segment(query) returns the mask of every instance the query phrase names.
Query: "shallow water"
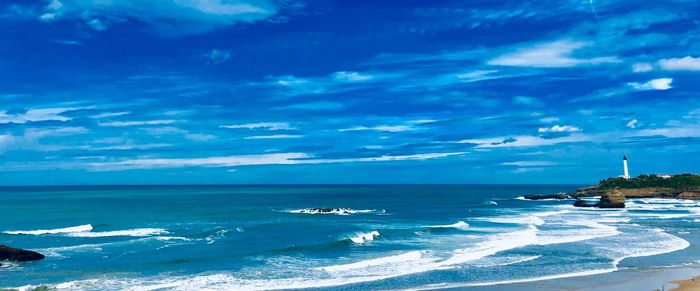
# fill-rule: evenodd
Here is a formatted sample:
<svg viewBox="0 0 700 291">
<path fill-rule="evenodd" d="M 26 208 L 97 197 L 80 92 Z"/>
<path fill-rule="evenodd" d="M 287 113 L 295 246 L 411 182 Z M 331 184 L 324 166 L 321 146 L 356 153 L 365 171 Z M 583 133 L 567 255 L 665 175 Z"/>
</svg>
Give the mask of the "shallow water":
<svg viewBox="0 0 700 291">
<path fill-rule="evenodd" d="M 517 197 L 528 194 L 570 191 L 574 186 L 451 185 L 357 185 L 353 186 L 201 186 L 141 187 L 0 188 L 0 243 L 40 251 L 48 256 L 44 261 L 24 264 L 4 264 L 0 269 L 0 287 L 16 287 L 48 284 L 67 289 L 146 289 L 167 288 L 187 290 L 198 288 L 245 290 L 295 288 L 359 289 L 427 288 L 488 285 L 507 282 L 519 282 L 612 272 L 619 269 L 696 264 L 700 259 L 700 201 L 645 199 L 630 200 L 625 210 L 605 210 L 571 207 L 572 201 L 525 201 Z M 332 213 L 315 213 L 308 209 L 317 207 L 348 208 Z"/>
</svg>

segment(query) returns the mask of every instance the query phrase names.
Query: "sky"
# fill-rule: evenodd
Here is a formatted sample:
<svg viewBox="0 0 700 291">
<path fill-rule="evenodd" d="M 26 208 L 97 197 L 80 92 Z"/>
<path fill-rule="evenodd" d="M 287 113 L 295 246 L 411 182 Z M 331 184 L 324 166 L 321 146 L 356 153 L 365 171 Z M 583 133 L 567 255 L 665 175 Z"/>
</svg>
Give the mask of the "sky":
<svg viewBox="0 0 700 291">
<path fill-rule="evenodd" d="M 23 1 L 6 0 L 0 7 L 0 185 L 136 184 L 431 183 L 590 184 L 604 178 L 622 175 L 622 155 L 628 155 L 631 174 L 700 172 L 700 2 L 691 0 L 645 1 L 616 0 L 502 1 L 478 0 L 467 1 L 197 0 L 69 0 Z"/>
</svg>

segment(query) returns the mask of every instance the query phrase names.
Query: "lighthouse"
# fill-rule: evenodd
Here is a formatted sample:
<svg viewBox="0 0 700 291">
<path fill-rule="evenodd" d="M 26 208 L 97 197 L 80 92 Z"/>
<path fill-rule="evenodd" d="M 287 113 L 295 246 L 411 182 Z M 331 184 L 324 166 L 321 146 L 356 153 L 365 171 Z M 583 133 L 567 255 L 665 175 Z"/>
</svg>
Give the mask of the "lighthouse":
<svg viewBox="0 0 700 291">
<path fill-rule="evenodd" d="M 623 178 L 627 179 L 631 179 L 630 178 L 628 167 L 627 157 L 625 156 L 624 155 L 623 160 L 624 174 Z"/>
</svg>

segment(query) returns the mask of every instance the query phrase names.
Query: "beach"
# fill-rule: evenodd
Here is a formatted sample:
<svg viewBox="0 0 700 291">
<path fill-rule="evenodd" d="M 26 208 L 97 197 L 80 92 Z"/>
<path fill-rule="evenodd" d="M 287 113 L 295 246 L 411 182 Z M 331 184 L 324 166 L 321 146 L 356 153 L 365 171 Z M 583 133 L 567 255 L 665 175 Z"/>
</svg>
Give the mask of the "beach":
<svg viewBox="0 0 700 291">
<path fill-rule="evenodd" d="M 485 291 L 508 290 L 522 291 L 527 290 L 631 290 L 639 291 L 644 290 L 652 291 L 657 290 L 693 291 L 700 290 L 697 278 L 694 283 L 690 278 L 700 275 L 700 264 L 691 268 L 685 267 L 643 270 L 623 270 L 612 273 L 598 275 L 541 281 L 524 283 L 518 283 L 496 286 L 489 286 L 473 288 L 473 290 Z"/>
</svg>

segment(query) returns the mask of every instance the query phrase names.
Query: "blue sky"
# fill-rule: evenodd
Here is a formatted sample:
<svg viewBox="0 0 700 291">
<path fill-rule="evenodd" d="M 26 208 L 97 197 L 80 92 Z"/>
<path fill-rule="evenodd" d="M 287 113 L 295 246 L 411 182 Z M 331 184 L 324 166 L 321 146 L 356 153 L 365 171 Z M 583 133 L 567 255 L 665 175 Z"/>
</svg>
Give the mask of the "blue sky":
<svg viewBox="0 0 700 291">
<path fill-rule="evenodd" d="M 55 0 L 47 1 L 2 1 L 0 14 L 0 185 L 238 183 L 587 183 L 622 174 L 621 157 L 630 157 L 631 174 L 698 172 L 700 149 L 700 4 L 696 1 L 451 1 L 141 0 Z"/>
</svg>

